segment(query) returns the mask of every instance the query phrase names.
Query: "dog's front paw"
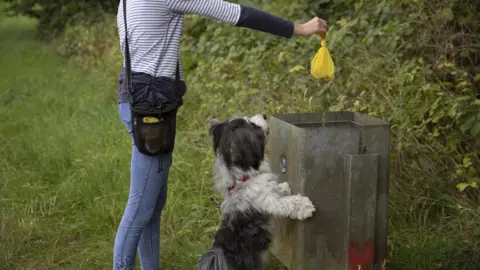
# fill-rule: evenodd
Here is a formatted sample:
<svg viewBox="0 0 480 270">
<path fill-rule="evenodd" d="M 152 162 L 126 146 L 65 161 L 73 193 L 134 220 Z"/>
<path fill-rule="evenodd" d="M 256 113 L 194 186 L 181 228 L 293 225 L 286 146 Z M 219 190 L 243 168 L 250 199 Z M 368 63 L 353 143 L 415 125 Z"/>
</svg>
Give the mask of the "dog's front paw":
<svg viewBox="0 0 480 270">
<path fill-rule="evenodd" d="M 291 195 L 291 190 L 288 183 L 286 182 L 282 182 L 284 183 L 280 183 L 278 186 L 281 194 L 288 196 Z"/>
<path fill-rule="evenodd" d="M 291 213 L 291 218 L 300 220 L 304 220 L 313 216 L 313 212 L 315 212 L 315 207 L 309 198 L 304 196 L 296 195 L 298 196 L 296 201 L 295 202 L 295 210 Z"/>
</svg>

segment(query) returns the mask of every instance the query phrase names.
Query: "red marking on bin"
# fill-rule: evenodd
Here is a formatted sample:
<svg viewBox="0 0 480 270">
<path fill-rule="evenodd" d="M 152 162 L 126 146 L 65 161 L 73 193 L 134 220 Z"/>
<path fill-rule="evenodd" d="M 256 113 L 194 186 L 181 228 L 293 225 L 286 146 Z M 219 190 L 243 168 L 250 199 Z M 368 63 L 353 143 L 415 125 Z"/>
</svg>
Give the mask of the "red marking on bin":
<svg viewBox="0 0 480 270">
<path fill-rule="evenodd" d="M 351 243 L 349 246 L 349 263 L 351 267 L 352 270 L 368 270 L 368 266 L 372 261 L 373 260 L 374 248 L 372 241 L 368 241 L 364 243 L 362 247 L 358 247 L 360 246 L 355 242 Z"/>
</svg>

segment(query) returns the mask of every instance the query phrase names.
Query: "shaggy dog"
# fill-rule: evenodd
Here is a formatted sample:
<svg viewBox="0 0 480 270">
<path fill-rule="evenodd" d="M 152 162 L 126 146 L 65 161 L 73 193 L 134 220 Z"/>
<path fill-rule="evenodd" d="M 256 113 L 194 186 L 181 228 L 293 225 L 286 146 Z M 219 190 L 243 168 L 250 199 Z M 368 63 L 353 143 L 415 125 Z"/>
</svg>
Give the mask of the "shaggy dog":
<svg viewBox="0 0 480 270">
<path fill-rule="evenodd" d="M 214 119 L 209 122 L 209 133 L 213 140 L 213 147 L 216 157 L 214 168 L 216 189 L 223 195 L 224 200 L 221 205 L 222 219 L 221 226 L 215 235 L 213 246 L 202 255 L 197 266 L 196 270 L 251 270 L 264 269 L 268 250 L 271 243 L 271 234 L 270 221 L 273 216 L 303 220 L 311 217 L 315 209 L 309 198 L 299 195 L 292 195 L 288 183 L 278 183 L 276 175 L 272 174 L 269 164 L 265 159 L 265 141 L 269 130 L 265 115 L 256 115 L 252 117 L 233 118 L 223 122 Z"/>
</svg>

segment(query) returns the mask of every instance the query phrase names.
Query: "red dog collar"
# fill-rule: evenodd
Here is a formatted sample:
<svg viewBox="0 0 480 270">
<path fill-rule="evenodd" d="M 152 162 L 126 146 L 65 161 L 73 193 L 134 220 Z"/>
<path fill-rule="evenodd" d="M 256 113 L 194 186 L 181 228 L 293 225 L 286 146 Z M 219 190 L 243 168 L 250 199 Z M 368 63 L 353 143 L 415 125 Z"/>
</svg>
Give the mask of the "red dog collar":
<svg viewBox="0 0 480 270">
<path fill-rule="evenodd" d="M 248 176 L 244 176 L 240 181 L 241 183 L 245 183 L 249 178 Z M 229 191 L 233 190 L 236 186 L 236 183 L 235 183 L 229 187 L 228 190 Z"/>
</svg>

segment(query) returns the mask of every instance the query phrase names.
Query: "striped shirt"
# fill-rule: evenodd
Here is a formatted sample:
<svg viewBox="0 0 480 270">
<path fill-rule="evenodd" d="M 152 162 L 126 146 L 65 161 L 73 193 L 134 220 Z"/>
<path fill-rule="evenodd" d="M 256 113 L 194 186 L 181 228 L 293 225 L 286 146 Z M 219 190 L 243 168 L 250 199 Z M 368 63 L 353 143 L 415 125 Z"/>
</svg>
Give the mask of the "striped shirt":
<svg viewBox="0 0 480 270">
<path fill-rule="evenodd" d="M 162 77 L 175 78 L 177 63 L 179 63 L 180 79 L 184 81 L 184 74 L 179 52 L 180 40 L 183 29 L 184 19 L 184 14 L 196 14 L 237 26 L 250 28 L 289 38 L 293 32 L 293 24 L 286 20 L 252 8 L 220 0 L 127 0 L 127 25 L 132 71 L 145 73 L 154 77 Z M 121 50 L 124 56 L 125 40 L 125 32 L 123 12 L 123 0 L 121 0 L 118 8 L 117 19 L 117 24 Z M 119 82 L 123 81 L 123 70 Z"/>
</svg>

